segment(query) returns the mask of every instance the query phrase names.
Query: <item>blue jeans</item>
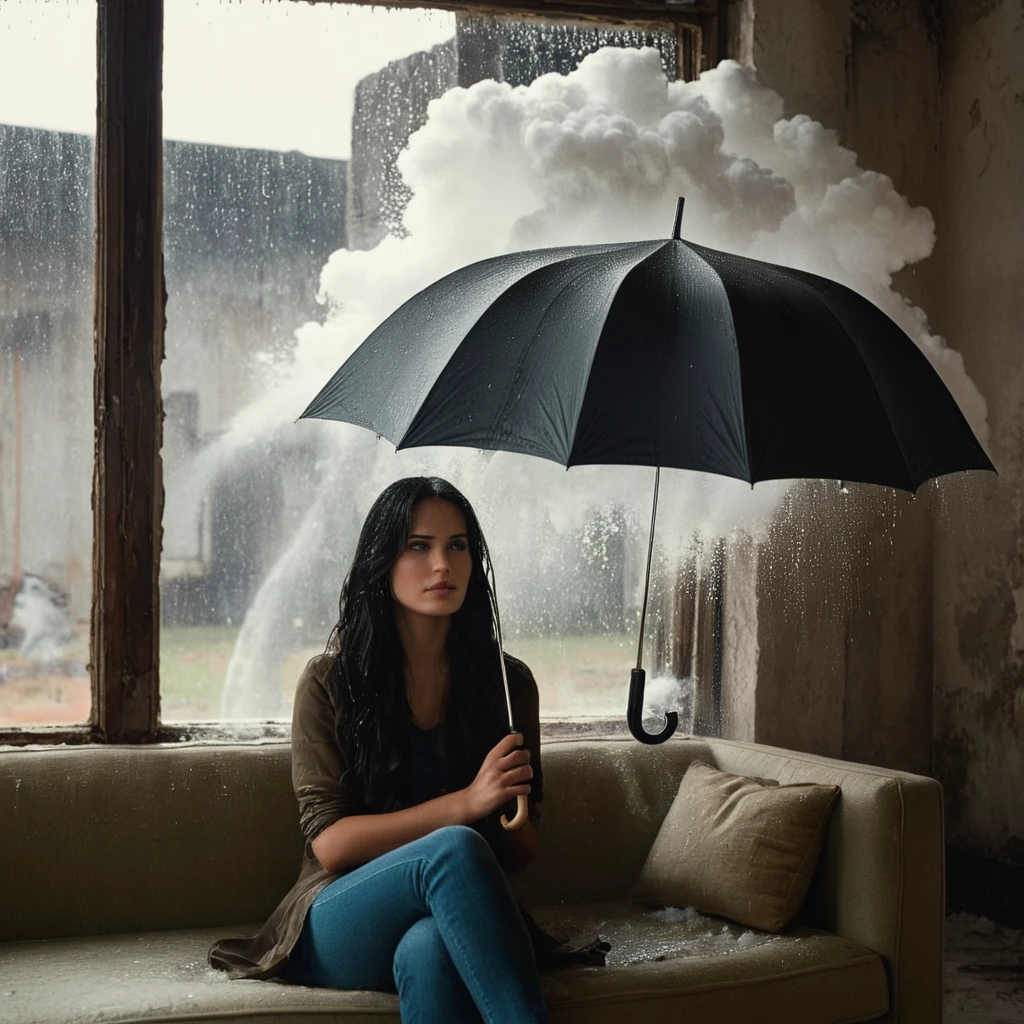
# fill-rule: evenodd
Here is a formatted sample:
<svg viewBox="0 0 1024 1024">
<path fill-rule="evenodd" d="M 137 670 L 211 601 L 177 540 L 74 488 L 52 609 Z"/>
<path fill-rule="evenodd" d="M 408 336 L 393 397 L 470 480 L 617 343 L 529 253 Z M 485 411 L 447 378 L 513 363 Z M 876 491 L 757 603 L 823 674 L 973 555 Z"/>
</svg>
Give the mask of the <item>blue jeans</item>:
<svg viewBox="0 0 1024 1024">
<path fill-rule="evenodd" d="M 451 825 L 381 856 L 333 881 L 315 898 L 283 976 L 299 984 L 342 989 L 365 989 L 398 993 L 403 1024 L 463 1024 L 522 1024 L 549 1021 L 530 939 L 503 872 L 486 841 L 471 828 Z"/>
</svg>

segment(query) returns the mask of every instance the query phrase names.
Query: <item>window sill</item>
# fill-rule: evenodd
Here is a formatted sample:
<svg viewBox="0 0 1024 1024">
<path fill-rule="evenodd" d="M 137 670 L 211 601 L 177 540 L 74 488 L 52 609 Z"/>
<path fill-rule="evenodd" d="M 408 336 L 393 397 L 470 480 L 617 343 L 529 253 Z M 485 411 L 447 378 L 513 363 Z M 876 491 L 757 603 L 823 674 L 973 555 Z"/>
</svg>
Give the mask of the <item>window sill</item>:
<svg viewBox="0 0 1024 1024">
<path fill-rule="evenodd" d="M 272 743 L 288 743 L 290 739 L 290 724 L 286 719 L 225 722 L 174 723 L 161 726 L 152 741 L 159 743 L 261 744 Z M 103 740 L 98 730 L 87 725 L 77 727 L 59 726 L 39 726 L 28 729 L 0 728 L 0 747 L 43 747 L 92 744 L 101 745 Z M 556 740 L 604 736 L 619 737 L 629 735 L 625 717 L 581 716 L 577 717 L 547 717 L 541 719 L 541 737 L 546 740 Z"/>
</svg>

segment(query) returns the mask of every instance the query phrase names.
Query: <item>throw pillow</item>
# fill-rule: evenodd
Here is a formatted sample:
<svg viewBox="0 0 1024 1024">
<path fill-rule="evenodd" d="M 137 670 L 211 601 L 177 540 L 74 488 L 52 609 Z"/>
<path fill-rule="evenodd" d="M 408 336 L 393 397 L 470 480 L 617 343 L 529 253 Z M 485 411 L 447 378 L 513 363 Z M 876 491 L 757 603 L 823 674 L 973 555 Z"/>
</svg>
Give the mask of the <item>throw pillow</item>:
<svg viewBox="0 0 1024 1024">
<path fill-rule="evenodd" d="M 781 785 L 773 780 L 734 775 L 699 761 L 691 764 L 653 844 L 633 893 L 633 900 L 647 905 L 694 906 L 698 911 L 728 918 L 735 922 L 766 931 L 778 931 L 796 915 L 806 895 L 822 847 L 827 826 L 840 792 L 838 786 L 803 783 Z"/>
</svg>

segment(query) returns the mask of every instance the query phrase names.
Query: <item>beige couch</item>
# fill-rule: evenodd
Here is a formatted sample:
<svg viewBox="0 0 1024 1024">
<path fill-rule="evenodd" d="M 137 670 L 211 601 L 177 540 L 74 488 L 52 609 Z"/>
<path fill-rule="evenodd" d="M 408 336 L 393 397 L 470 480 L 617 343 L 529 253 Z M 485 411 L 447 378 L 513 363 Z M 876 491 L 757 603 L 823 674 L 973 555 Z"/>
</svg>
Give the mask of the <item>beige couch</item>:
<svg viewBox="0 0 1024 1024">
<path fill-rule="evenodd" d="M 545 743 L 546 798 L 543 807 L 541 855 L 531 869 L 513 878 L 518 897 L 544 920 L 600 925 L 619 945 L 610 958 L 640 961 L 597 968 L 572 968 L 547 977 L 546 990 L 554 1022 L 830 1022 L 872 1020 L 918 1024 L 940 1021 L 943 914 L 943 844 L 940 787 L 930 779 L 744 743 L 686 738 L 653 748 L 620 739 Z M 209 969 L 204 955 L 211 940 L 263 919 L 294 879 L 300 849 L 286 745 L 274 744 L 0 750 L 0 1020 L 8 1024 L 63 1024 L 67 1022 L 248 1021 L 317 1024 L 398 1021 L 397 999 L 386 994 L 305 989 L 272 982 L 230 981 Z M 685 767 L 695 756 L 733 772 L 790 781 L 837 783 L 843 791 L 800 923 L 767 942 L 762 934 L 733 942 L 724 923 L 708 917 L 689 926 L 721 936 L 718 953 L 700 933 L 661 960 L 666 923 L 625 903 Z"/>
</svg>

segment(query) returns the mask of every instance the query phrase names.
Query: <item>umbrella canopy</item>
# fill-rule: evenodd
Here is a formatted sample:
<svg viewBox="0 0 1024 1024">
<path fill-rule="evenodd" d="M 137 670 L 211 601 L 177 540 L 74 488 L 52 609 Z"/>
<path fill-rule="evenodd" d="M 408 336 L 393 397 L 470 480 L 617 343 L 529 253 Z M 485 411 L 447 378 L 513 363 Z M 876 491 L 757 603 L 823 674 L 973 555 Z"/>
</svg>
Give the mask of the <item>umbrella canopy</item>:
<svg viewBox="0 0 1024 1024">
<path fill-rule="evenodd" d="M 370 335 L 309 405 L 302 416 L 339 419 L 367 427 L 403 448 L 444 444 L 519 452 L 571 466 L 589 464 L 649 465 L 711 472 L 748 481 L 796 478 L 829 478 L 885 485 L 912 491 L 932 477 L 967 469 L 993 469 L 949 392 L 918 347 L 886 314 L 851 289 L 820 276 L 724 253 L 677 239 L 536 250 L 484 260 L 448 275 L 411 298 Z"/>
<path fill-rule="evenodd" d="M 670 466 L 748 480 L 828 478 L 892 486 L 913 492 L 929 478 L 967 469 L 994 470 L 957 405 L 921 350 L 887 315 L 853 290 L 824 277 L 695 245 L 680 239 L 681 199 L 672 239 L 534 250 L 483 260 L 448 275 L 405 302 L 355 351 L 302 414 L 363 425 L 402 448 L 443 444 L 524 453 L 569 466 L 589 464 L 649 465 L 657 468 L 647 571 L 648 585 L 660 468 Z M 641 659 L 647 592 L 646 585 L 637 666 L 632 675 L 627 715 L 632 734 L 642 742 L 661 742 L 674 732 L 678 716 L 669 713 L 664 730 L 649 735 L 641 724 L 644 681 Z"/>
</svg>

